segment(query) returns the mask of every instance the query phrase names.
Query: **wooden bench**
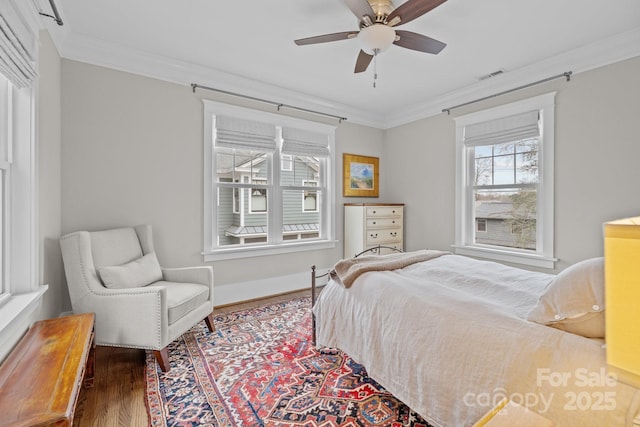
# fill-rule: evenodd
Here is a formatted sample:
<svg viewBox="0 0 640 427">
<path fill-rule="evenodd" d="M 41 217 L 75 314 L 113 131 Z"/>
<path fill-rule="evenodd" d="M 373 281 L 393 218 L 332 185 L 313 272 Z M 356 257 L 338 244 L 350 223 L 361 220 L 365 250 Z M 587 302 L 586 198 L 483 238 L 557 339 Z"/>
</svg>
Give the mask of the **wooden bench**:
<svg viewBox="0 0 640 427">
<path fill-rule="evenodd" d="M 95 317 L 93 313 L 87 313 L 40 321 L 33 324 L 0 367 L 0 426 L 72 426 L 76 403 L 83 380 L 85 387 L 93 386 L 95 361 L 94 326 Z"/>
</svg>

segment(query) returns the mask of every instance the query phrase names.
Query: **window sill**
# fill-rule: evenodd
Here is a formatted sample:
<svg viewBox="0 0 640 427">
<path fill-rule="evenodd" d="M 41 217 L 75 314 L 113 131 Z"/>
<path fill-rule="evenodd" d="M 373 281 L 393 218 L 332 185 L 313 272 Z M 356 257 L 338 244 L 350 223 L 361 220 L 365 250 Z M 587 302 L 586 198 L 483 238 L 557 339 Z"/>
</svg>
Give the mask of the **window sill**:
<svg viewBox="0 0 640 427">
<path fill-rule="evenodd" d="M 28 293 L 9 295 L 0 307 L 0 348 L 7 349 L 30 326 L 29 317 L 35 310 L 42 301 L 42 296 L 49 287 L 46 285 L 42 285 L 36 290 Z M 0 353 L 0 360 L 4 358 Z"/>
<path fill-rule="evenodd" d="M 554 269 L 557 259 L 543 256 L 538 254 L 523 253 L 512 251 L 484 247 L 457 245 L 452 245 L 455 253 L 461 255 L 484 258 L 493 260 L 518 264 L 522 264 L 534 267 L 550 269 Z"/>
<path fill-rule="evenodd" d="M 203 253 L 204 261 L 208 262 L 235 259 L 282 254 L 296 252 L 335 248 L 337 241 L 333 240 L 323 240 L 321 241 L 301 242 L 283 243 L 278 245 L 268 246 L 256 246 L 238 247 L 219 249 Z"/>
</svg>

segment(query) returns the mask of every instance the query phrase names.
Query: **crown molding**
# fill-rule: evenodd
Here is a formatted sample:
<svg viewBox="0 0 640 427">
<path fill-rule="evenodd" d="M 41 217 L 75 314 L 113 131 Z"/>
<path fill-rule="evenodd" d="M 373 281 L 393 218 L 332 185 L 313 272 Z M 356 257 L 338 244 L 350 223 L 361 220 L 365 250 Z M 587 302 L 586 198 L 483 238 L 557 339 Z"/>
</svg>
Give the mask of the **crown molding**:
<svg viewBox="0 0 640 427">
<path fill-rule="evenodd" d="M 525 67 L 511 71 L 432 98 L 423 103 L 392 112 L 384 116 L 376 115 L 353 106 L 339 103 L 201 65 L 172 59 L 70 32 L 66 24 L 62 31 L 47 25 L 58 50 L 63 58 L 79 61 L 183 85 L 190 88 L 190 84 L 194 83 L 257 98 L 267 99 L 298 107 L 346 117 L 347 121 L 384 130 L 436 115 L 441 114 L 443 109 L 506 91 L 568 71 L 574 75 L 640 55 L 640 27 L 546 59 Z"/>
<path fill-rule="evenodd" d="M 424 103 L 390 115 L 384 123 L 385 128 L 391 128 L 436 115 L 441 114 L 443 109 L 507 91 L 537 81 L 566 72 L 571 71 L 573 76 L 580 73 L 635 57 L 640 55 L 640 27 L 632 30 L 574 49 L 527 66 L 500 75 L 436 97 Z"/>
<path fill-rule="evenodd" d="M 149 77 L 186 86 L 190 91 L 192 83 L 256 98 L 272 100 L 279 103 L 347 118 L 347 122 L 376 127 L 384 119 L 369 114 L 356 107 L 338 103 L 278 86 L 269 84 L 217 69 L 153 54 L 82 35 L 75 33 L 69 33 L 56 39 L 52 37 L 62 57 L 69 59 Z"/>
</svg>

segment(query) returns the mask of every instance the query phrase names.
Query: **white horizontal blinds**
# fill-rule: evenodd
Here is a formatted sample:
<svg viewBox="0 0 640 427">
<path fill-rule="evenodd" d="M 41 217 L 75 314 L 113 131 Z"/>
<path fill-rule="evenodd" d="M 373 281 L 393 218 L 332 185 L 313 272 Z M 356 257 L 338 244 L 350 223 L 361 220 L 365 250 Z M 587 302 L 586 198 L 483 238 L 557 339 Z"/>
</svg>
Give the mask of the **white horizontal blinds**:
<svg viewBox="0 0 640 427">
<path fill-rule="evenodd" d="M 538 137 L 540 134 L 539 123 L 539 111 L 537 110 L 506 117 L 469 125 L 464 128 L 464 144 L 468 146 L 492 145 L 509 142 L 520 141 L 525 139 Z"/>
<path fill-rule="evenodd" d="M 328 136 L 327 134 L 287 127 L 282 130 L 283 143 L 282 148 L 282 153 L 291 155 L 315 157 L 326 157 L 330 156 Z"/>
<path fill-rule="evenodd" d="M 29 87 L 32 81 L 37 77 L 37 73 L 35 63 L 35 53 L 33 37 L 22 22 L 10 5 L 4 4 L 0 9 L 0 72 L 15 86 L 20 88 Z"/>
<path fill-rule="evenodd" d="M 276 127 L 272 124 L 222 115 L 215 116 L 216 142 L 216 146 L 229 148 L 271 153 L 276 151 Z"/>
</svg>

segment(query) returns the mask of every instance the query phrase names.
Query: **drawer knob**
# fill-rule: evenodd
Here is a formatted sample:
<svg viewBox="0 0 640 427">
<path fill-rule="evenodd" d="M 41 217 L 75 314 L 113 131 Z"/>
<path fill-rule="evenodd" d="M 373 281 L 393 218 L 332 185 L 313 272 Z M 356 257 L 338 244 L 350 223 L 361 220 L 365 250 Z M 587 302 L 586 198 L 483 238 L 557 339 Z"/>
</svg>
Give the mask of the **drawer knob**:
<svg viewBox="0 0 640 427">
<path fill-rule="evenodd" d="M 391 212 L 395 214 L 397 212 L 394 210 Z"/>
<path fill-rule="evenodd" d="M 370 237 L 373 238 L 377 238 L 378 236 L 377 232 L 376 234 L 371 234 Z"/>
<path fill-rule="evenodd" d="M 390 234 L 395 237 L 397 234 L 397 232 L 391 232 Z"/>
<path fill-rule="evenodd" d="M 373 225 L 376 225 L 376 223 L 377 222 L 373 221 Z"/>
<path fill-rule="evenodd" d="M 392 222 L 394 225 L 396 223 L 394 219 Z"/>
<path fill-rule="evenodd" d="M 374 209 L 372 213 L 375 214 L 376 212 Z"/>
</svg>

